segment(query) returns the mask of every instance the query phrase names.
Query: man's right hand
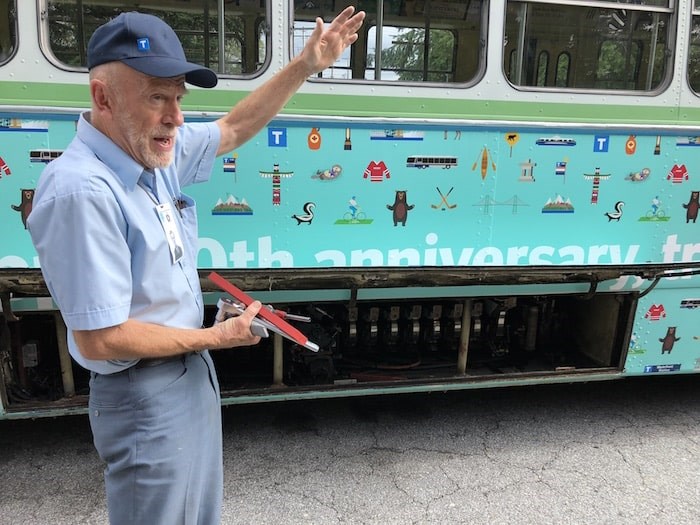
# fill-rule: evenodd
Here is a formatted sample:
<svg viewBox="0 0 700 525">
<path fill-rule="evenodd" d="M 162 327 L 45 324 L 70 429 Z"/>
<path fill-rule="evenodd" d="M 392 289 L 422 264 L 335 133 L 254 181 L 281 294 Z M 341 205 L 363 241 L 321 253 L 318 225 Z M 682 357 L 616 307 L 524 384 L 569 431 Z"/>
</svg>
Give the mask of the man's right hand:
<svg viewBox="0 0 700 525">
<path fill-rule="evenodd" d="M 221 341 L 210 349 L 225 348 L 229 348 L 239 346 L 247 346 L 256 344 L 262 339 L 251 332 L 251 324 L 263 305 L 258 301 L 254 301 L 245 310 L 241 315 L 231 317 L 213 326 L 210 330 L 219 330 L 218 337 Z"/>
</svg>

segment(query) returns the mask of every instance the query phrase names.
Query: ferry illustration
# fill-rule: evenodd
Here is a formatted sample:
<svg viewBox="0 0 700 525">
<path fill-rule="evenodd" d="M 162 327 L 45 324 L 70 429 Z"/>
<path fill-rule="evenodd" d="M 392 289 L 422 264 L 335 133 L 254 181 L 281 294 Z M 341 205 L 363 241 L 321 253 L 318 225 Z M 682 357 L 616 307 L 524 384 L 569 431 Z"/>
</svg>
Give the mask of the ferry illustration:
<svg viewBox="0 0 700 525">
<path fill-rule="evenodd" d="M 25 120 L 18 118 L 0 118 L 0 131 L 32 132 L 48 132 L 49 125 L 48 121 L 42 120 Z"/>
<path fill-rule="evenodd" d="M 370 131 L 370 140 L 381 140 L 400 141 L 404 140 L 407 141 L 422 141 L 424 137 L 424 132 L 415 130 L 393 129 L 385 129 L 383 130 L 374 130 Z"/>
<path fill-rule="evenodd" d="M 576 141 L 571 138 L 567 138 L 556 136 L 550 137 L 543 137 L 536 140 L 536 144 L 542 146 L 576 146 Z"/>
<path fill-rule="evenodd" d="M 689 136 L 687 137 L 678 137 L 676 141 L 676 146 L 696 147 L 700 146 L 700 136 Z"/>
</svg>

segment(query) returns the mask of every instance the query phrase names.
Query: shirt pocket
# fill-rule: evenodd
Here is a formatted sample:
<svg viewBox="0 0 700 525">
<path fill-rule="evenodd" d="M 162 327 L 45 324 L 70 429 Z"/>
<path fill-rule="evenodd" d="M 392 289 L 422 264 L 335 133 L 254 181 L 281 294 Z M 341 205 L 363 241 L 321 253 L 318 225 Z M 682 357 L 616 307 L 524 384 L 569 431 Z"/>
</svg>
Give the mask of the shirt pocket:
<svg viewBox="0 0 700 525">
<path fill-rule="evenodd" d="M 179 210 L 182 221 L 182 235 L 186 250 L 192 257 L 196 257 L 198 246 L 198 226 L 196 205 L 195 200 L 182 192 L 176 202 L 176 204 Z"/>
</svg>

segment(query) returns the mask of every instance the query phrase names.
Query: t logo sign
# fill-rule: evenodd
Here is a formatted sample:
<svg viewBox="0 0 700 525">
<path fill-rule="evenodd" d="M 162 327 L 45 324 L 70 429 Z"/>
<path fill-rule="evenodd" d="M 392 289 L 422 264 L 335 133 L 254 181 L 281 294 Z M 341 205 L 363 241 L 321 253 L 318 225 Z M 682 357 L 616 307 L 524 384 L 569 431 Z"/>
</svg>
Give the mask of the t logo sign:
<svg viewBox="0 0 700 525">
<path fill-rule="evenodd" d="M 148 38 L 141 38 L 137 40 L 137 49 L 142 52 L 146 52 L 150 50 L 150 42 Z"/>
</svg>

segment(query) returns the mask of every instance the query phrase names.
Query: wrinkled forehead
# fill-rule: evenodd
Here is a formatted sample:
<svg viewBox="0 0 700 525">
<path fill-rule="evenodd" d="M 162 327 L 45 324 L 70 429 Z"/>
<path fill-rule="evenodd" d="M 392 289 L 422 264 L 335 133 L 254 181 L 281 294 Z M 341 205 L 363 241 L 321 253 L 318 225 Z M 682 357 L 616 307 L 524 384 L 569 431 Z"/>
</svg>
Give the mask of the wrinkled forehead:
<svg viewBox="0 0 700 525">
<path fill-rule="evenodd" d="M 185 85 L 185 76 L 183 75 L 176 77 L 167 78 L 153 77 L 140 73 L 138 74 L 144 78 L 146 86 L 153 89 L 164 89 L 177 91 L 184 93 L 187 91 Z"/>
<path fill-rule="evenodd" d="M 117 84 L 116 89 L 136 92 L 161 90 L 178 94 L 183 94 L 188 93 L 185 84 L 185 76 L 169 77 L 164 78 L 147 75 L 120 62 L 111 62 L 96 67 L 91 70 L 91 76 L 95 78 L 99 78 L 112 84 Z"/>
</svg>

